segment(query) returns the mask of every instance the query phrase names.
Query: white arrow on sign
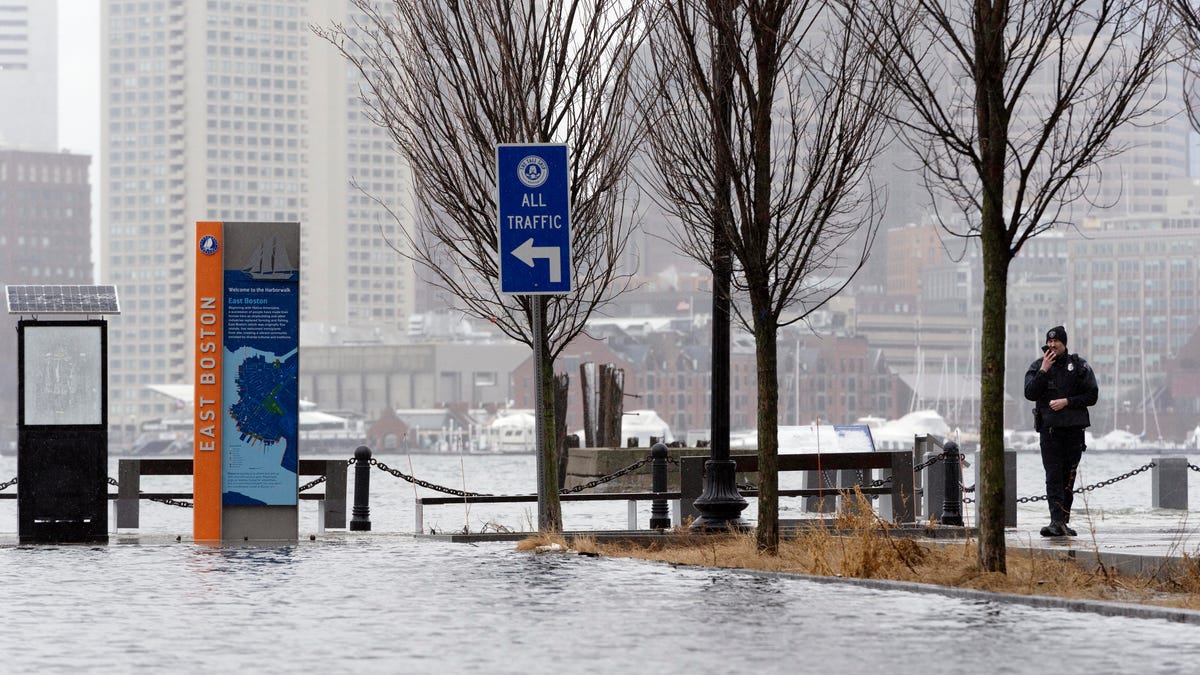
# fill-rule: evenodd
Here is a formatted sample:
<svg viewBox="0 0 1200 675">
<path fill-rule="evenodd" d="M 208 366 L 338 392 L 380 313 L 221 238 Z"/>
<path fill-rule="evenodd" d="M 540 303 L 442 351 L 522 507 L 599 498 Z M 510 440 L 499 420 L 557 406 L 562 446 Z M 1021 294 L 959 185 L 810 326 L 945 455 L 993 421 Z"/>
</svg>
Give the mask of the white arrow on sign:
<svg viewBox="0 0 1200 675">
<path fill-rule="evenodd" d="M 557 283 L 561 281 L 561 248 L 556 246 L 545 246 L 539 247 L 533 245 L 532 237 L 512 251 L 513 255 L 530 267 L 534 267 L 534 259 L 543 258 L 548 259 L 550 270 L 550 283 Z"/>
</svg>

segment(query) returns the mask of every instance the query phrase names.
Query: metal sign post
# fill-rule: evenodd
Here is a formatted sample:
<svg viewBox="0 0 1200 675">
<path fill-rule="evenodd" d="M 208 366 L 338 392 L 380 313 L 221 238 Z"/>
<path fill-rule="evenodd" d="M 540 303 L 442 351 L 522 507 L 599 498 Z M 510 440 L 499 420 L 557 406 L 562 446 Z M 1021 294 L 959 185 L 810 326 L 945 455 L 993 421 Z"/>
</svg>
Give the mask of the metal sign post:
<svg viewBox="0 0 1200 675">
<path fill-rule="evenodd" d="M 562 144 L 502 144 L 497 146 L 499 272 L 501 292 L 505 294 L 535 295 L 564 294 L 572 290 L 572 259 L 567 148 Z M 542 371 L 545 322 L 540 298 L 530 298 L 532 313 L 531 331 L 535 361 L 535 441 L 537 445 L 537 482 L 539 528 L 543 526 L 546 513 L 544 485 L 544 399 Z"/>
</svg>

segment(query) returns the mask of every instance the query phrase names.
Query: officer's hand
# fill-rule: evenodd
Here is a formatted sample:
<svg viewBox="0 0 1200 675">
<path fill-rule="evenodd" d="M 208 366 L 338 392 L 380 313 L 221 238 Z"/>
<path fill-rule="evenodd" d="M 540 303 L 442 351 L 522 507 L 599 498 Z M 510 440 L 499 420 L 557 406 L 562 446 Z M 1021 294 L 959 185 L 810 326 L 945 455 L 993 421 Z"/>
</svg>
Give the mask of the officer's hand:
<svg viewBox="0 0 1200 675">
<path fill-rule="evenodd" d="M 1049 370 L 1055 359 L 1056 353 L 1053 349 L 1044 351 L 1043 361 L 1039 371 L 1045 372 Z"/>
<path fill-rule="evenodd" d="M 1049 406 L 1053 411 L 1059 411 L 1067 407 L 1068 403 L 1068 399 L 1064 398 L 1056 399 L 1050 401 Z"/>
</svg>

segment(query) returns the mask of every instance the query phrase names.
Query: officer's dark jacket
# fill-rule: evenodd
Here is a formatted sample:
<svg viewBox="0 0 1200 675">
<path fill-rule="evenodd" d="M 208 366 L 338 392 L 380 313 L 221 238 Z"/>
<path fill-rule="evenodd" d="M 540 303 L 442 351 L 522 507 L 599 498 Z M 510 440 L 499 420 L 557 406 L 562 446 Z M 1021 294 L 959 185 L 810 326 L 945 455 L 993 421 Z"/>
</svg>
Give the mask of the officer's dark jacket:
<svg viewBox="0 0 1200 675">
<path fill-rule="evenodd" d="M 1035 360 L 1030 366 L 1025 376 L 1024 394 L 1026 399 L 1036 402 L 1036 409 L 1041 417 L 1043 427 L 1086 427 L 1090 425 L 1088 407 L 1096 404 L 1098 397 L 1098 385 L 1093 371 L 1084 359 L 1076 354 L 1067 354 L 1064 358 L 1055 360 L 1047 372 L 1041 373 L 1042 358 Z M 1049 406 L 1049 401 L 1064 397 L 1068 399 L 1067 407 L 1059 411 L 1053 411 Z"/>
</svg>

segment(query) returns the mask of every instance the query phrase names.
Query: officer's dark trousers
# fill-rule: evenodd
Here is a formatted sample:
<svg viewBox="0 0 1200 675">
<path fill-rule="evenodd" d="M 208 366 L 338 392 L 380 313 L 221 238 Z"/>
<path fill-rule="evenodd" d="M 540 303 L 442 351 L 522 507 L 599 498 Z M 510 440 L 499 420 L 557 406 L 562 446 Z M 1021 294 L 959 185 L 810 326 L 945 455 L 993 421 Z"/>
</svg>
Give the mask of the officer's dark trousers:
<svg viewBox="0 0 1200 675">
<path fill-rule="evenodd" d="M 1042 431 L 1040 435 L 1041 456 L 1046 478 L 1046 492 L 1051 522 L 1069 522 L 1076 472 L 1082 454 L 1085 450 L 1083 427 L 1051 427 Z"/>
</svg>

